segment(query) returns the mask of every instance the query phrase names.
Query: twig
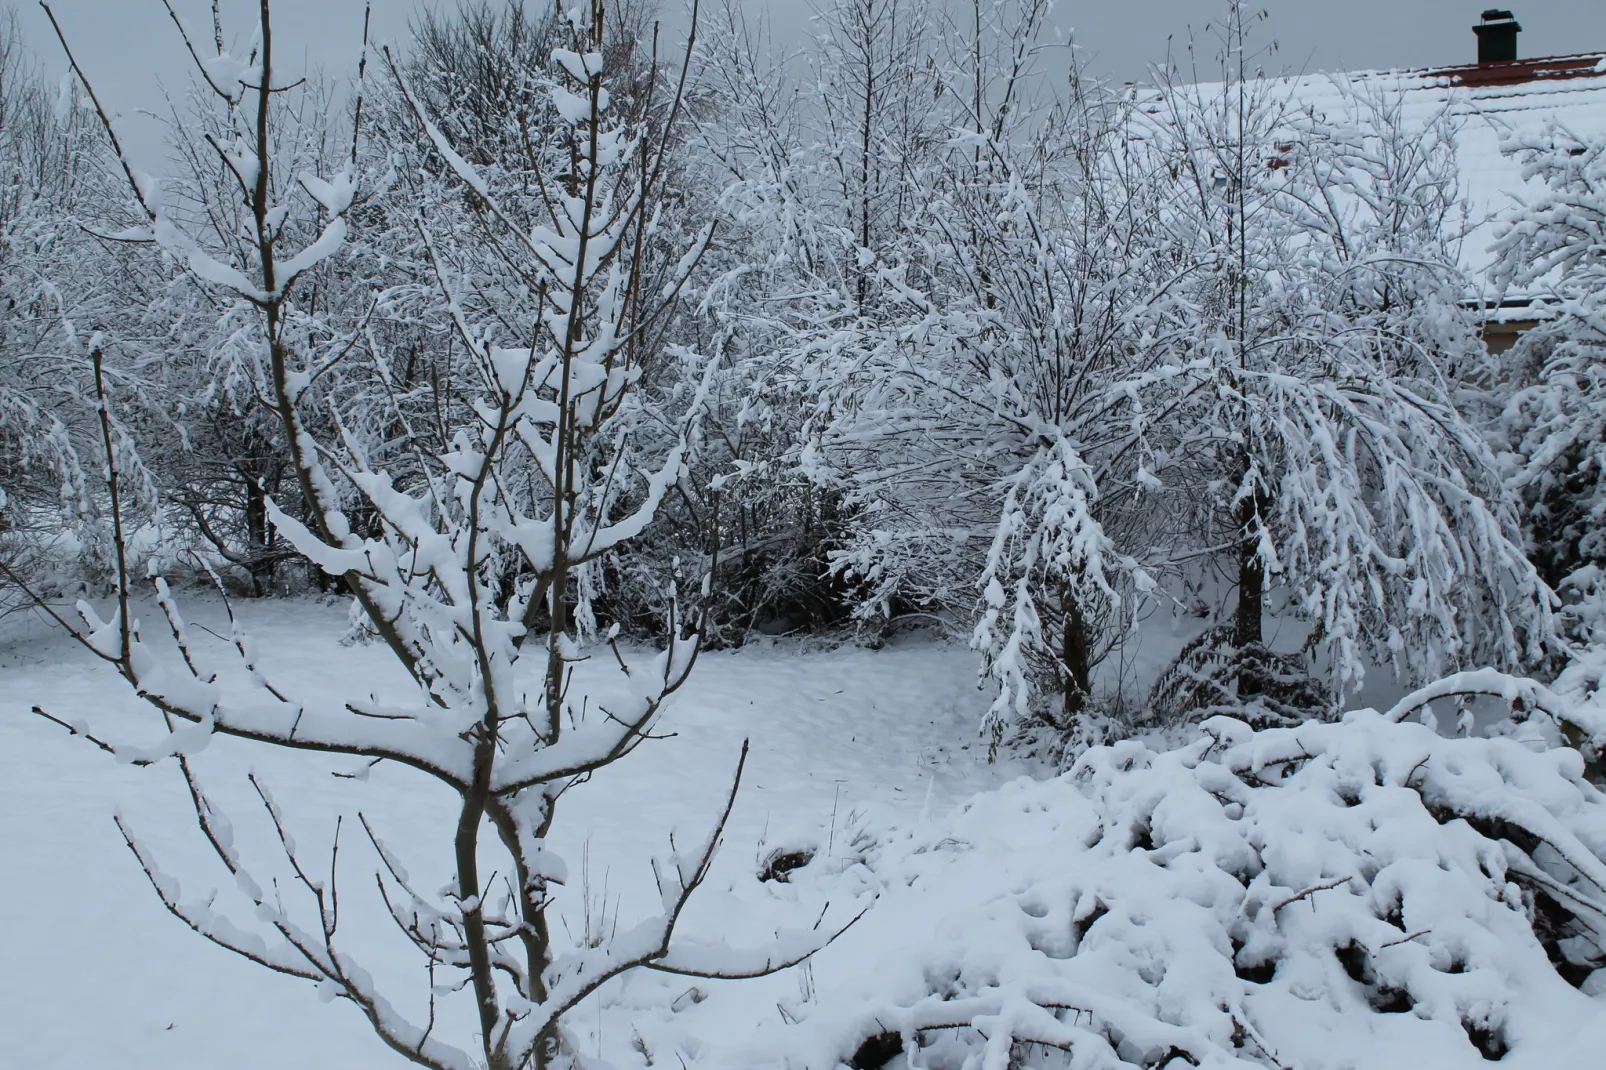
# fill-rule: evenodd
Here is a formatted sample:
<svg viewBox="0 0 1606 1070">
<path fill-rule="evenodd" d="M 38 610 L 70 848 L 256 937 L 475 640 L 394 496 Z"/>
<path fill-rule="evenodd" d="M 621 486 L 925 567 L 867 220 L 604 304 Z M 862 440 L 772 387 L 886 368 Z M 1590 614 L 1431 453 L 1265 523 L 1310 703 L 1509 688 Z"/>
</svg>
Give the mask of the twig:
<svg viewBox="0 0 1606 1070">
<path fill-rule="evenodd" d="M 1397 939 L 1379 945 L 1379 950 L 1405 943 L 1431 933 L 1431 929 L 1424 929 L 1407 935 Z"/>
<path fill-rule="evenodd" d="M 1328 890 L 1347 883 L 1354 878 L 1346 876 L 1338 878 L 1309 887 L 1290 897 L 1278 903 L 1272 908 L 1273 914 L 1285 907 L 1323 890 Z"/>
<path fill-rule="evenodd" d="M 119 754 L 114 747 L 91 733 L 86 729 L 53 715 L 37 705 L 31 708 L 33 713 L 69 731 L 72 735 L 81 737 L 116 758 Z M 139 766 L 146 766 L 154 763 L 148 759 L 138 759 L 130 763 Z"/>
</svg>

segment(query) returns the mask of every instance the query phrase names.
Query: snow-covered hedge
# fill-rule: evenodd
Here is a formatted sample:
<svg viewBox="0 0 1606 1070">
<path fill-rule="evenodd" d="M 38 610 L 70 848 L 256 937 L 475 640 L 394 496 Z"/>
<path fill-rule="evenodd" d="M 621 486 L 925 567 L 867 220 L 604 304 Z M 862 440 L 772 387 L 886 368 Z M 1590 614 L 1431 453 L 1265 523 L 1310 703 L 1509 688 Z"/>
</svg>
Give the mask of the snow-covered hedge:
<svg viewBox="0 0 1606 1070">
<path fill-rule="evenodd" d="M 1090 750 L 1068 773 L 1049 781 L 1020 780 L 974 800 L 954 818 L 885 837 L 863 857 L 883 897 L 862 923 L 815 960 L 812 990 L 700 1064 L 815 1068 L 891 1066 L 1001 1070 L 1007 1066 L 1130 1068 L 1261 1066 L 1298 1068 L 1479 1067 L 1490 1061 L 1535 1068 L 1596 1066 L 1606 1037 L 1606 796 L 1586 779 L 1580 753 L 1532 738 L 1447 738 L 1424 725 L 1360 710 L 1335 723 L 1256 731 L 1228 717 L 1212 718 L 1191 745 L 1162 754 L 1134 741 Z M 830 882 L 829 866 L 810 865 L 791 879 Z"/>
</svg>

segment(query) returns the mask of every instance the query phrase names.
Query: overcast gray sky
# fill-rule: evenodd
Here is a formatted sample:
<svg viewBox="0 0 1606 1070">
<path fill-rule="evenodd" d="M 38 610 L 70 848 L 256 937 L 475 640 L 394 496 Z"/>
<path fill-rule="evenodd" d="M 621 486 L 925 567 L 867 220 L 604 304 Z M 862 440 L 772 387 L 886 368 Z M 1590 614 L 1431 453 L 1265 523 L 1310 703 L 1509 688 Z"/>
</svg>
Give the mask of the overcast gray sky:
<svg viewBox="0 0 1606 1070">
<path fill-rule="evenodd" d="M 1436 66 L 1474 61 L 1476 43 L 1470 28 L 1485 5 L 1472 0 L 1264 0 L 1271 18 L 1257 33 L 1263 42 L 1277 41 L 1278 49 L 1263 62 L 1269 72 Z M 137 153 L 147 157 L 156 147 L 154 127 L 137 119 L 140 109 L 162 109 L 161 87 L 181 89 L 189 76 L 187 56 L 159 0 L 51 0 L 74 49 L 105 100 L 119 113 Z M 1222 0 L 1059 0 L 1054 22 L 1082 48 L 1094 72 L 1123 81 L 1143 79 L 1149 65 L 1165 58 L 1169 38 L 1184 41 L 1191 26 L 1197 28 L 1223 13 Z M 282 63 L 313 64 L 338 77 L 355 69 L 365 0 L 274 0 L 276 46 Z M 1606 50 L 1606 0 L 1523 0 L 1510 4 L 1523 27 L 1518 50 L 1526 57 Z M 808 30 L 810 0 L 739 0 L 752 11 L 769 15 L 779 44 L 795 41 Z M 51 72 L 65 67 L 42 12 L 32 0 L 16 0 L 25 30 Z M 416 0 L 374 0 L 374 36 L 403 44 Z M 226 24 L 243 39 L 253 24 L 254 0 L 224 0 Z M 175 7 L 204 38 L 210 38 L 209 0 L 175 0 Z M 661 0 L 667 15 L 684 8 L 684 0 Z"/>
</svg>

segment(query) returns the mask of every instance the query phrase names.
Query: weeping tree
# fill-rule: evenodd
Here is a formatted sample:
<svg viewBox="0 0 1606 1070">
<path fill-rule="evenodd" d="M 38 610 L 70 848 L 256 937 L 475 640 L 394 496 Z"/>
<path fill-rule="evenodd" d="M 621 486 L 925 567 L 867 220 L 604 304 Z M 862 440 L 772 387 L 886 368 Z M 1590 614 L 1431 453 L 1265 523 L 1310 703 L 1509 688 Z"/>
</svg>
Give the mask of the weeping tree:
<svg viewBox="0 0 1606 1070">
<path fill-rule="evenodd" d="M 1374 663 L 1413 681 L 1476 665 L 1517 666 L 1540 658 L 1554 637 L 1550 592 L 1523 554 L 1514 510 L 1486 440 L 1455 406 L 1455 380 L 1482 359 L 1474 322 L 1460 306 L 1466 285 L 1455 268 L 1457 221 L 1452 122 L 1445 114 L 1409 124 L 1392 97 L 1337 81 L 1323 108 L 1297 104 L 1279 81 L 1251 76 L 1242 12 L 1234 5 L 1222 35 L 1223 81 L 1183 85 L 1173 74 L 1146 108 L 1148 143 L 1174 177 L 1165 219 L 1173 254 L 1188 274 L 1151 332 L 1170 352 L 1163 370 L 1129 386 L 1158 500 L 1195 513 L 1195 547 L 1215 547 L 1237 600 L 1230 624 L 1204 636 L 1157 685 L 1153 702 L 1171 710 L 1249 704 L 1271 719 L 1296 718 L 1331 707 Z M 1308 627 L 1305 648 L 1326 658 L 1326 686 L 1312 690 L 1302 664 L 1268 648 L 1263 628 L 1268 598 Z"/>
<path fill-rule="evenodd" d="M 560 938 L 566 869 L 547 843 L 564 792 L 637 749 L 693 668 L 699 645 L 696 617 L 675 608 L 666 649 L 650 664 L 627 668 L 629 697 L 605 710 L 570 694 L 570 668 L 581 653 L 569 605 L 577 570 L 642 533 L 681 472 L 698 405 L 690 406 L 673 442 L 648 466 L 609 435 L 642 376 L 640 334 L 675 288 L 644 292 L 639 265 L 657 213 L 664 144 L 678 116 L 673 102 L 658 121 L 628 121 L 611 112 L 602 4 L 571 10 L 544 79 L 552 117 L 543 137 L 569 165 L 542 175 L 542 218 L 524 226 L 436 125 L 393 57 L 386 57 L 423 142 L 480 211 L 480 241 L 501 243 L 508 267 L 529 277 L 535 312 L 522 338 L 473 319 L 456 298 L 446 239 L 420 217 L 417 230 L 478 393 L 440 453 L 418 457 L 408 482 L 373 465 L 359 435 L 322 435 L 307 414 L 319 405 L 338 429 L 358 420 L 319 384 L 355 346 L 328 331 L 305 301 L 311 282 L 345 257 L 350 220 L 375 188 L 375 175 L 352 166 L 282 182 L 274 165 L 274 97 L 291 90 L 277 79 L 270 3 L 262 0 L 255 42 L 245 58 L 187 43 L 236 139 L 209 145 L 245 205 L 248 242 L 226 248 L 162 199 L 160 188 L 127 169 L 143 218 L 121 236 L 175 258 L 232 316 L 254 346 L 264 403 L 278 420 L 305 517 L 268 505 L 272 521 L 296 548 L 352 593 L 356 612 L 411 682 L 413 699 L 382 705 L 363 692 L 298 694 L 265 678 L 256 649 L 236 625 L 234 650 L 246 674 L 242 689 L 230 688 L 191 640 L 176 600 L 159 574 L 148 577 L 172 643 L 152 645 L 140 634 L 121 506 L 132 460 L 113 393 L 96 392 L 107 488 L 116 529 L 117 597 L 110 618 L 82 603 L 71 634 L 124 678 L 167 730 L 155 747 L 135 747 L 72 727 L 102 749 L 140 765 L 173 761 L 184 776 L 201 834 L 252 905 L 257 923 L 235 924 L 207 902 L 186 902 L 131 826 L 118 825 L 167 909 L 210 942 L 355 1005 L 386 1045 L 415 1064 L 444 1070 L 564 1066 L 574 1052 L 561 1019 L 607 980 L 638 967 L 701 977 L 756 977 L 804 960 L 837 928 L 808 921 L 774 945 L 747 951 L 676 935 L 686 905 L 706 877 L 738 792 L 747 746 L 706 833 L 671 841 L 671 854 L 651 860 L 662 911 L 609 933 Z M 363 818 L 384 910 L 429 966 L 426 1020 L 398 1011 L 380 977 L 361 967 L 343 937 L 337 859 L 315 872 L 264 784 L 254 778 L 300 903 L 264 873 L 269 862 L 241 848 L 198 778 L 189 755 L 219 733 L 260 746 L 394 763 L 448 788 L 456 802 L 451 881 L 435 894 L 416 885 L 373 821 Z M 459 1041 L 448 1036 L 436 1005 L 454 990 L 472 1001 L 474 1028 Z M 303 245 L 281 229 L 294 197 L 316 204 L 322 227 Z M 688 272 L 708 239 L 706 230 L 678 261 Z M 359 503 L 369 519 L 359 532 L 350 503 Z M 486 865 L 510 878 L 492 887 Z M 543 686 L 521 685 L 532 670 Z"/>
</svg>

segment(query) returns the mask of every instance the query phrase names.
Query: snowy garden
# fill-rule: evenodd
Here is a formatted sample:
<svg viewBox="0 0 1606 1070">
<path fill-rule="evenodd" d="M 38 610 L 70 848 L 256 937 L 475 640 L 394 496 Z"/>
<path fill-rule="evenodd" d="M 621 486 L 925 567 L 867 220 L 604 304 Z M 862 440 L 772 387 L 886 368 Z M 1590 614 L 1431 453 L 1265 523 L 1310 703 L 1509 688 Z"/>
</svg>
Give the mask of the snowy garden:
<svg viewBox="0 0 1606 1070">
<path fill-rule="evenodd" d="M 1387 78 L 1268 78 L 1252 12 L 1230 3 L 1142 87 L 1041 65 L 1053 33 L 1047 0 L 975 0 L 947 14 L 907 0 L 833 0 L 802 56 L 783 56 L 736 4 L 698 9 L 672 34 L 643 3 L 473 4 L 418 15 L 408 41 L 367 40 L 357 71 L 293 77 L 267 0 L 238 25 L 152 0 L 194 63 L 164 122 L 167 171 L 146 172 L 47 2 L 60 54 L 32 56 L 0 18 L 0 901 L 0 1067 L 629 1068 L 925 1070 L 1592 1066 L 1606 1047 L 1606 361 L 1606 84 L 1598 130 L 1557 119 L 1478 130 L 1521 187 L 1496 209 L 1462 187 L 1471 132 L 1454 93 L 1429 106 Z M 1532 325 L 1506 350 L 1485 342 L 1508 309 Z"/>
</svg>

